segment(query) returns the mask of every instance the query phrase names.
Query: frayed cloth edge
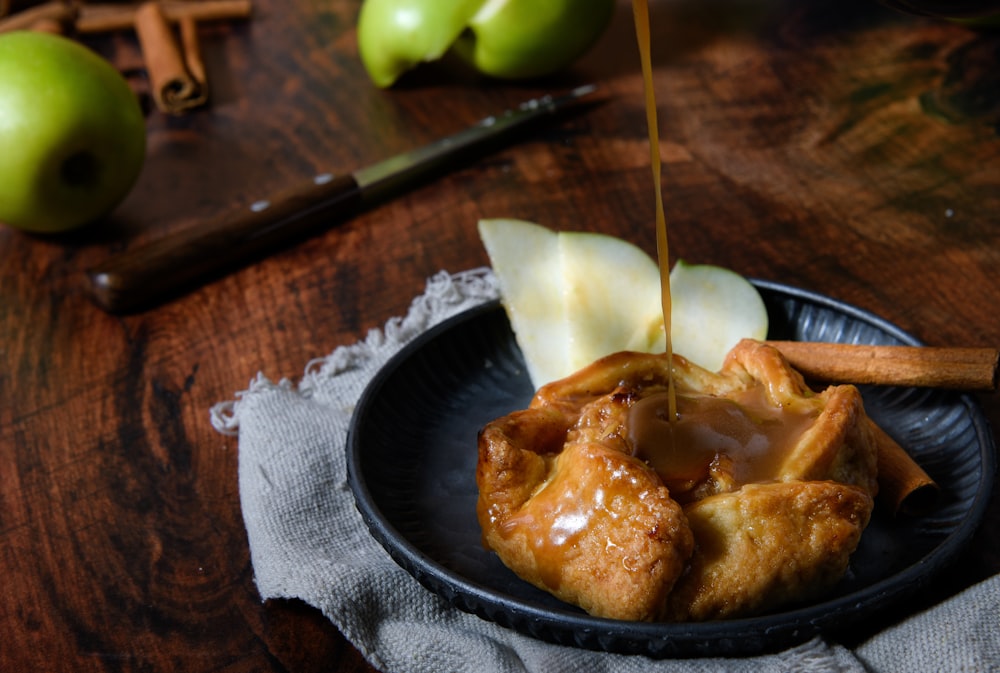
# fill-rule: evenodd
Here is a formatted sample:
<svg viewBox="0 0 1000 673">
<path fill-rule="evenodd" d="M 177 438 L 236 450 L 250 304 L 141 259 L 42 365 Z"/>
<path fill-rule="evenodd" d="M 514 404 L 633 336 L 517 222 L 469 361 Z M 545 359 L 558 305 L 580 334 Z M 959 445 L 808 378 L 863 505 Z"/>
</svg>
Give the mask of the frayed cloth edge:
<svg viewBox="0 0 1000 673">
<path fill-rule="evenodd" d="M 238 435 L 241 403 L 249 396 L 278 389 L 294 392 L 308 398 L 320 382 L 363 366 L 381 354 L 393 352 L 437 322 L 449 316 L 456 307 L 467 301 L 487 301 L 499 298 L 499 285 L 490 267 L 481 267 L 453 274 L 442 270 L 428 279 L 423 293 L 414 298 L 405 316 L 389 318 L 382 329 L 372 328 L 364 339 L 353 344 L 338 346 L 330 354 L 308 361 L 298 386 L 285 377 L 276 383 L 260 372 L 251 380 L 246 390 L 236 393 L 233 399 L 216 403 L 209 411 L 211 425 L 219 433 L 231 436 Z"/>
</svg>

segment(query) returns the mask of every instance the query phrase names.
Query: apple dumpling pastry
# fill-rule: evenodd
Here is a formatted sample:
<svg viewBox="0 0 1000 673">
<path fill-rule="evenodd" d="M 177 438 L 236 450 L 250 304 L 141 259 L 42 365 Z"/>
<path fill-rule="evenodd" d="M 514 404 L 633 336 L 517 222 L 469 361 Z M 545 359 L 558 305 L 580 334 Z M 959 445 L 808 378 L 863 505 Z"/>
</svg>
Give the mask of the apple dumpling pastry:
<svg viewBox="0 0 1000 673">
<path fill-rule="evenodd" d="M 519 577 L 596 616 L 629 620 L 694 621 L 753 615 L 819 595 L 840 579 L 870 517 L 877 488 L 875 439 L 858 390 L 850 385 L 833 386 L 815 394 L 774 347 L 745 339 L 730 352 L 718 374 L 705 370 L 676 355 L 673 360 L 674 400 L 670 401 L 666 355 L 625 352 L 610 355 L 568 377 L 541 387 L 528 407 L 486 424 L 479 436 L 477 512 L 485 543 Z"/>
</svg>

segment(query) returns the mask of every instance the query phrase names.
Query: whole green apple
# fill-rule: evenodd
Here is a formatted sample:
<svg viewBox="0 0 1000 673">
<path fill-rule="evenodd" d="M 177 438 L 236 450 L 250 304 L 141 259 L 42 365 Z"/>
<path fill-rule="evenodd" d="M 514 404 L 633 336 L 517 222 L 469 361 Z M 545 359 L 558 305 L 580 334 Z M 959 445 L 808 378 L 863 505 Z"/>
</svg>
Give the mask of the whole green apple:
<svg viewBox="0 0 1000 673">
<path fill-rule="evenodd" d="M 79 227 L 106 215 L 123 200 L 137 180 L 145 156 L 146 132 L 141 105 L 123 77 L 109 62 L 85 46 L 64 37 L 41 32 L 18 31 L 0 35 L 0 222 L 32 232 L 57 232 Z"/>
<path fill-rule="evenodd" d="M 482 73 L 497 78 L 514 79 L 542 76 L 563 68 L 584 53 L 607 28 L 613 15 L 616 0 L 364 0 L 358 19 L 358 46 L 361 59 L 373 82 L 380 87 L 389 87 L 404 72 L 422 63 L 439 59 L 450 51 Z"/>
</svg>

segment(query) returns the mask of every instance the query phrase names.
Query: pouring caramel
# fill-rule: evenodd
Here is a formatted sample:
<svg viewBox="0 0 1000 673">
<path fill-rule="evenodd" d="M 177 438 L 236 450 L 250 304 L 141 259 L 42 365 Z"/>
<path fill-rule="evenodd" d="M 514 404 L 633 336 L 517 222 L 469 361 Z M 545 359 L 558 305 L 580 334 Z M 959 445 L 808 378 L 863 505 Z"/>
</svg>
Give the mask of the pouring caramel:
<svg viewBox="0 0 1000 673">
<path fill-rule="evenodd" d="M 661 182 L 662 174 L 662 164 L 659 148 L 659 136 L 655 94 L 652 73 L 649 16 L 647 0 L 632 0 L 633 12 L 642 70 L 651 165 L 654 186 L 657 253 L 657 260 L 660 272 L 661 300 L 667 357 L 672 358 L 671 320 L 672 306 L 670 282 L 669 248 Z M 668 420 L 672 421 L 677 416 L 677 405 L 672 373 L 668 373 L 668 385 L 667 398 Z"/>
</svg>

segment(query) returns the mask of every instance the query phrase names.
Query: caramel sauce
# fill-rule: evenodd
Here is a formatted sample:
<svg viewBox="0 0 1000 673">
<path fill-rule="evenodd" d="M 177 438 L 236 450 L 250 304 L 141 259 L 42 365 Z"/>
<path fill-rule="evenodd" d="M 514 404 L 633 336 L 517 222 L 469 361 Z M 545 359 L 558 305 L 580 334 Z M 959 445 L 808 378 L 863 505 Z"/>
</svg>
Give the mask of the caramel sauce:
<svg viewBox="0 0 1000 673">
<path fill-rule="evenodd" d="M 692 484 L 706 480 L 714 468 L 724 474 L 734 488 L 744 484 L 773 481 L 784 462 L 802 435 L 816 419 L 817 412 L 809 408 L 795 411 L 776 406 L 767 399 L 763 384 L 758 384 L 733 396 L 684 395 L 677 398 L 678 410 L 676 418 L 671 422 L 665 393 L 659 393 L 638 400 L 629 410 L 629 441 L 634 455 L 649 464 L 671 490 L 684 490 Z"/>
<path fill-rule="evenodd" d="M 672 362 L 671 316 L 672 308 L 670 284 L 669 250 L 661 183 L 662 167 L 659 149 L 659 140 L 657 114 L 651 59 L 649 15 L 647 0 L 633 0 L 632 4 L 644 86 L 645 103 L 651 164 L 654 184 L 657 250 L 657 258 L 660 272 L 661 298 L 667 357 Z M 672 368 L 668 372 L 668 406 L 670 419 L 675 418 L 677 410 Z"/>
<path fill-rule="evenodd" d="M 635 478 L 625 466 L 633 459 L 595 445 L 578 444 L 567 448 L 556 460 L 550 479 L 533 495 L 530 507 L 523 508 L 502 524 L 501 533 L 506 536 L 516 532 L 527 534 L 527 541 L 533 552 L 539 577 L 546 587 L 556 592 L 560 589 L 563 570 L 570 555 L 578 554 L 583 536 L 605 537 L 604 551 L 611 551 L 613 532 L 622 523 L 619 511 L 623 502 L 642 497 Z"/>
</svg>

